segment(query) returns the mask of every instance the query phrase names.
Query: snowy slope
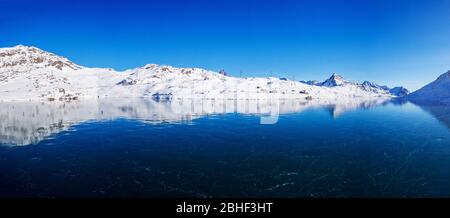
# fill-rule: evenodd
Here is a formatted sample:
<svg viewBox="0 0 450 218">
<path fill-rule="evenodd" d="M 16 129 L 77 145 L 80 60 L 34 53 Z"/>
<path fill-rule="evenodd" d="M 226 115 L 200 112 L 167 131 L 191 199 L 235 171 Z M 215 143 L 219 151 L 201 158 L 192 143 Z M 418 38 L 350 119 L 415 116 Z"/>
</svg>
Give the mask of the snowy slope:
<svg viewBox="0 0 450 218">
<path fill-rule="evenodd" d="M 104 93 L 108 96 L 117 96 L 123 93 L 128 93 L 129 96 L 135 96 L 139 97 L 143 96 L 161 99 L 194 98 L 213 99 L 270 99 L 274 98 L 291 99 L 305 99 L 308 95 L 315 99 L 336 99 L 341 97 L 352 98 L 373 98 L 382 97 L 386 98 L 393 97 L 389 92 L 378 92 L 364 90 L 360 85 L 347 82 L 339 75 L 339 81 L 335 81 L 337 77 L 335 74 L 323 84 L 330 84 L 327 86 L 318 86 L 305 84 L 300 82 L 281 79 L 272 77 L 264 78 L 239 78 L 226 76 L 207 70 L 196 68 L 177 68 L 169 66 L 163 66 L 151 64 L 143 67 L 123 72 L 127 76 L 107 93 Z M 334 87 L 333 84 L 339 84 Z"/>
<path fill-rule="evenodd" d="M 296 81 L 271 77 L 263 78 L 237 78 L 198 68 L 180 68 L 151 64 L 141 67 L 120 72 L 104 68 L 90 68 L 77 65 L 67 59 L 34 47 L 22 46 L 0 49 L 0 101 L 55 100 L 71 100 L 85 98 L 142 97 L 160 99 L 299 99 L 303 100 L 310 99 L 371 98 L 392 98 L 392 94 L 385 90 L 376 88 L 370 88 L 363 85 L 346 81 L 341 76 L 334 74 L 324 82 L 317 85 L 311 85 Z"/>
<path fill-rule="evenodd" d="M 110 85 L 119 74 L 110 69 L 90 68 L 81 67 L 62 57 L 46 52 L 34 47 L 20 46 L 0 49 L 0 100 L 15 100 L 17 101 L 43 99 L 48 100 L 67 100 L 76 99 L 82 97 L 97 97 L 102 87 Z"/>
<path fill-rule="evenodd" d="M 447 72 L 441 75 L 434 81 L 407 96 L 408 99 L 416 102 L 425 103 L 433 103 L 450 104 L 450 71 Z"/>
</svg>

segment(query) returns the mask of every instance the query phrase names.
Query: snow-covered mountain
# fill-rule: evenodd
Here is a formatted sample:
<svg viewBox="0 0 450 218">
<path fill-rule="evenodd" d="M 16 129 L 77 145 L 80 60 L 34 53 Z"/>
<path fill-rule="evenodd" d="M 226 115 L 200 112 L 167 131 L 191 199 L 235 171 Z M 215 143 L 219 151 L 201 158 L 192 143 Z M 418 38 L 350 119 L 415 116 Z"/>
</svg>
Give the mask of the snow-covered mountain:
<svg viewBox="0 0 450 218">
<path fill-rule="evenodd" d="M 364 81 L 361 85 L 363 89 L 370 91 L 374 91 L 376 92 L 383 91 L 381 92 L 389 91 L 389 87 L 385 86 L 382 86 L 372 82 L 366 81 Z"/>
<path fill-rule="evenodd" d="M 407 98 L 415 102 L 424 103 L 433 103 L 446 104 L 450 104 L 450 71 L 448 71 L 441 75 L 434 81 L 425 86 L 418 90 L 408 95 Z"/>
<path fill-rule="evenodd" d="M 67 59 L 63 57 L 58 56 L 52 53 L 46 52 L 37 48 L 20 45 L 14 47 L 10 48 L 2 48 L 0 51 L 0 66 L 2 70 L 9 69 L 15 72 L 25 72 L 36 69 L 43 68 L 52 68 L 60 70 L 77 70 L 82 68 Z"/>
<path fill-rule="evenodd" d="M 368 90 L 366 91 L 379 92 L 383 93 L 387 92 L 393 95 L 394 96 L 401 97 L 405 96 L 409 94 L 409 90 L 401 86 L 390 88 L 388 86 L 384 85 L 382 86 L 368 81 L 364 81 L 361 85 L 363 89 Z"/>
<path fill-rule="evenodd" d="M 320 82 L 316 80 L 310 80 L 306 81 L 301 81 L 299 82 L 304 83 L 310 85 L 319 85 L 320 87 L 321 82 Z"/>
<path fill-rule="evenodd" d="M 0 49 L 0 100 L 14 100 L 18 101 L 42 99 L 49 100 L 67 100 L 76 99 L 82 97 L 97 97 L 100 89 L 107 86 L 121 75 L 111 69 L 93 68 L 86 68 L 75 64 L 67 59 L 37 48 L 19 45 L 11 48 L 4 48 Z"/>
<path fill-rule="evenodd" d="M 347 81 L 341 76 L 335 73 L 333 73 L 332 76 L 320 84 L 320 86 L 330 87 L 341 86 L 351 84 L 349 81 Z"/>
<path fill-rule="evenodd" d="M 395 87 L 391 89 L 389 89 L 389 91 L 392 95 L 400 97 L 402 97 L 406 96 L 410 93 L 409 90 L 401 86 L 397 87 Z"/>
<path fill-rule="evenodd" d="M 180 68 L 151 64 L 121 72 L 106 68 L 90 68 L 77 65 L 67 59 L 34 47 L 24 46 L 17 46 L 10 48 L 0 48 L 0 101 L 57 100 L 70 100 L 82 98 L 141 97 L 161 99 L 298 99 L 306 100 L 315 99 L 364 98 L 390 98 L 394 96 L 387 90 L 346 81 L 343 77 L 335 74 L 325 81 L 319 84 L 311 85 L 300 82 L 271 77 L 263 78 L 241 78 L 228 76 L 219 73 L 198 68 Z"/>
<path fill-rule="evenodd" d="M 409 92 L 406 88 L 402 87 L 396 87 L 391 89 L 387 86 L 382 86 L 372 82 L 366 81 L 360 84 L 359 83 L 351 82 L 346 80 L 341 76 L 335 73 L 332 76 L 323 82 L 319 82 L 315 80 L 303 81 L 300 82 L 310 85 L 330 87 L 346 86 L 350 86 L 359 88 L 365 91 L 382 95 L 391 95 L 397 97 L 402 97 L 408 94 Z"/>
</svg>

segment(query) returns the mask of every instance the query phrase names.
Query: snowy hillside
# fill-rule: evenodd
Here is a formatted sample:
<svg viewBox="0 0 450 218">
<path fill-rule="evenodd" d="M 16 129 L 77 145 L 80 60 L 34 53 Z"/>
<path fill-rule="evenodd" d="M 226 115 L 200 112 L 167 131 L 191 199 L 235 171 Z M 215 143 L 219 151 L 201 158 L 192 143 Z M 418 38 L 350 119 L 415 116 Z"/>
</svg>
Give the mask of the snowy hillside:
<svg viewBox="0 0 450 218">
<path fill-rule="evenodd" d="M 383 97 L 390 97 L 389 93 L 368 92 L 355 85 L 351 85 L 331 87 L 321 87 L 304 84 L 296 81 L 284 80 L 272 77 L 264 78 L 240 78 L 225 76 L 214 72 L 196 68 L 177 68 L 169 66 L 161 66 L 152 64 L 143 67 L 123 72 L 127 76 L 109 91 L 104 94 L 108 96 L 117 96 L 124 92 L 131 96 L 143 96 L 161 99 L 188 98 L 221 99 L 269 99 L 273 98 L 300 99 L 305 99 L 309 96 L 320 99 L 335 99 L 339 97 L 347 97 L 351 98 L 358 97 L 368 98 Z"/>
<path fill-rule="evenodd" d="M 424 103 L 431 103 L 450 104 L 450 71 L 448 71 L 441 75 L 434 81 L 407 96 L 408 99 L 415 102 Z"/>
<path fill-rule="evenodd" d="M 395 97 L 401 97 L 405 96 L 410 93 L 406 88 L 402 87 L 389 88 L 388 86 L 382 86 L 372 82 L 366 81 L 360 84 L 354 82 L 350 82 L 346 80 L 340 75 L 334 73 L 331 77 L 323 82 L 319 82 L 315 80 L 300 81 L 305 84 L 317 86 L 332 87 L 344 86 L 351 87 L 357 87 L 363 90 L 371 93 L 375 93 L 381 95 L 391 95 Z"/>
<path fill-rule="evenodd" d="M 73 63 L 65 58 L 46 52 L 34 47 L 20 46 L 10 48 L 6 48 L 0 49 L 0 100 L 15 100 L 19 101 L 40 99 L 45 100 L 72 100 L 81 97 L 97 97 L 100 87 L 107 86 L 119 75 L 115 72 L 109 69 L 84 68 Z"/>
<path fill-rule="evenodd" d="M 328 79 L 321 83 L 315 83 L 311 85 L 296 81 L 271 77 L 263 78 L 240 78 L 228 76 L 215 72 L 197 68 L 180 68 L 150 64 L 141 67 L 120 72 L 105 68 L 90 68 L 77 65 L 67 59 L 34 47 L 22 46 L 0 49 L 0 101 L 53 100 L 68 100 L 98 98 L 127 97 L 142 97 L 158 99 L 291 99 L 309 100 L 314 99 L 367 98 L 388 98 L 395 97 L 389 91 L 369 83 L 365 84 L 359 84 L 347 81 L 341 76 L 334 74 Z"/>
</svg>

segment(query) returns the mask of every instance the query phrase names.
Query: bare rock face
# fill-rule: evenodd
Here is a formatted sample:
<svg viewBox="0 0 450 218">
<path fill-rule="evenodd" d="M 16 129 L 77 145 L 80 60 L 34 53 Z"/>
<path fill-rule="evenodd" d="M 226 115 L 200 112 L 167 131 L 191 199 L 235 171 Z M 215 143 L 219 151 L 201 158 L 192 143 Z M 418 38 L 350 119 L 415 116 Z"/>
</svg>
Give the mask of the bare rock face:
<svg viewBox="0 0 450 218">
<path fill-rule="evenodd" d="M 77 70 L 82 68 L 67 59 L 48 52 L 42 50 L 35 47 L 19 45 L 14 47 L 8 48 L 4 48 L 0 49 L 0 67 L 3 71 L 7 70 L 18 71 L 24 71 L 38 68 L 53 67 L 59 70 L 68 69 Z"/>
<path fill-rule="evenodd" d="M 35 47 L 19 45 L 18 46 L 7 48 L 0 48 L 0 93 L 2 99 L 19 100 L 24 100 L 39 99 L 52 101 L 57 100 L 73 100 L 78 98 L 79 90 L 73 89 L 73 83 L 78 82 L 69 76 L 79 74 L 86 68 L 77 65 L 65 58 L 42 50 Z"/>
</svg>

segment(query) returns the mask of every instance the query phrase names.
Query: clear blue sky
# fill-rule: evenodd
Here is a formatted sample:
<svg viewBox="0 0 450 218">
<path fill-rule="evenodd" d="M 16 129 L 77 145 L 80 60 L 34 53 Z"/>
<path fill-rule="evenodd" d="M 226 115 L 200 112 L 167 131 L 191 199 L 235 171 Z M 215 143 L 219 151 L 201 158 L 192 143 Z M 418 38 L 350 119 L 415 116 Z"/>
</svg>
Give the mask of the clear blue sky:
<svg viewBox="0 0 450 218">
<path fill-rule="evenodd" d="M 407 0 L 401 1 L 389 0 L 332 1 L 318 0 L 304 1 L 210 0 L 104 1 L 0 0 L 0 48 L 21 44 L 35 46 L 64 56 L 81 65 L 93 67 L 110 67 L 119 70 L 141 66 L 147 63 L 165 64 L 182 67 L 200 67 L 212 70 L 224 69 L 233 75 L 239 76 L 241 69 L 244 76 L 265 76 L 270 75 L 300 80 L 316 79 L 322 81 L 334 71 L 353 81 L 369 80 L 390 86 L 402 85 L 414 90 L 433 80 L 439 75 L 450 69 L 450 0 Z"/>
</svg>

